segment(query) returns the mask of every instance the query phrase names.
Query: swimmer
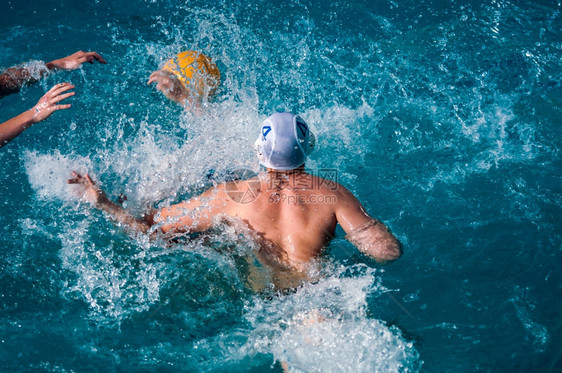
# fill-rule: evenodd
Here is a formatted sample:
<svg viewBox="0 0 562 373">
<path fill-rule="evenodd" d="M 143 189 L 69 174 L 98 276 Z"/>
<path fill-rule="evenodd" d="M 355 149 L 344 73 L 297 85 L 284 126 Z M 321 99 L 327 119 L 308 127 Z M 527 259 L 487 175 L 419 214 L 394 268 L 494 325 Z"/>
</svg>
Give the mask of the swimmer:
<svg viewBox="0 0 562 373">
<path fill-rule="evenodd" d="M 96 60 L 104 64 L 107 62 L 97 53 L 78 51 L 72 55 L 46 63 L 43 67 L 18 66 L 10 68 L 0 74 L 0 98 L 9 94 L 18 92 L 22 86 L 35 82 L 49 72 L 59 70 L 74 70 L 80 67 L 83 63 L 87 62 L 92 63 Z M 33 108 L 23 113 L 0 124 L 0 148 L 31 126 L 48 118 L 55 111 L 71 108 L 71 104 L 59 104 L 59 102 L 75 94 L 75 92 L 67 92 L 75 87 L 68 83 L 59 83 L 51 88 L 38 102 Z"/>
<path fill-rule="evenodd" d="M 166 97 L 188 109 L 193 108 L 199 109 L 203 103 L 213 96 L 220 83 L 220 73 L 215 63 L 207 56 L 201 53 L 194 51 L 185 51 L 178 54 L 173 58 L 167 61 L 165 65 L 159 70 L 153 72 L 150 76 L 147 84 L 156 83 L 156 89 L 162 92 Z"/>
<path fill-rule="evenodd" d="M 243 224 L 260 245 L 264 259 L 298 271 L 304 271 L 310 262 L 321 255 L 324 248 L 334 236 L 338 223 L 347 234 L 347 238 L 361 251 L 380 262 L 392 261 L 400 257 L 402 252 L 400 243 L 384 224 L 370 216 L 354 195 L 340 184 L 305 172 L 304 163 L 315 145 L 314 137 L 303 119 L 291 113 L 276 113 L 266 119 L 262 125 L 255 146 L 257 157 L 267 171 L 251 179 L 220 184 L 189 200 L 167 207 L 151 211 L 141 218 L 136 218 L 119 205 L 112 202 L 87 174 L 83 175 L 74 172 L 68 183 L 78 185 L 82 198 L 108 214 L 120 224 L 134 231 L 169 235 L 205 231 L 211 228 L 218 218 L 228 221 L 237 221 Z M 253 198 L 246 198 L 231 191 L 248 191 Z"/>
<path fill-rule="evenodd" d="M 75 87 L 69 83 L 59 83 L 50 89 L 38 102 L 32 109 L 28 110 L 17 116 L 5 122 L 0 124 L 0 147 L 2 147 L 14 138 L 33 125 L 42 121 L 49 117 L 54 111 L 67 109 L 71 107 L 71 104 L 59 104 L 59 102 L 69 97 L 73 96 L 76 92 L 67 92 Z"/>
<path fill-rule="evenodd" d="M 36 82 L 41 78 L 51 72 L 59 70 L 74 70 L 80 68 L 83 63 L 88 62 L 91 64 L 96 60 L 103 64 L 107 62 L 96 52 L 87 52 L 79 51 L 71 55 L 45 63 L 40 63 L 41 66 L 35 65 L 22 65 L 9 68 L 0 74 L 0 98 L 10 94 L 19 92 L 22 86 Z"/>
</svg>

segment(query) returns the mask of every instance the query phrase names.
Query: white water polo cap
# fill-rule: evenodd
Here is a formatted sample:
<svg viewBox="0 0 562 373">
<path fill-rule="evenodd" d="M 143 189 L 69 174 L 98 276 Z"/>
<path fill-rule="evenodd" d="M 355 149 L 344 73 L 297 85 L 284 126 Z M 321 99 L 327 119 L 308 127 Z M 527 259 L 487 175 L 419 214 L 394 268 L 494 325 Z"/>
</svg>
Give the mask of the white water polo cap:
<svg viewBox="0 0 562 373">
<path fill-rule="evenodd" d="M 298 116 L 288 112 L 276 113 L 267 118 L 263 123 L 260 129 L 260 134 L 255 143 L 255 148 L 260 164 L 268 168 L 281 171 L 296 169 L 305 163 L 307 157 L 311 152 L 315 144 L 315 137 L 304 120 Z"/>
</svg>

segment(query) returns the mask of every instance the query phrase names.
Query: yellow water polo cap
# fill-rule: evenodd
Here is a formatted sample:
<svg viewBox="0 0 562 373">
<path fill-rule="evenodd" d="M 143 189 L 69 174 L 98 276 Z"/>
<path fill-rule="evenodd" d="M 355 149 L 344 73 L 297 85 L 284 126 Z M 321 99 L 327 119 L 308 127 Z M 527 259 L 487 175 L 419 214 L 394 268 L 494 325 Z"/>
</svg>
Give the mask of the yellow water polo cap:
<svg viewBox="0 0 562 373">
<path fill-rule="evenodd" d="M 220 83 L 220 73 L 218 68 L 209 57 L 199 52 L 190 50 L 178 53 L 175 57 L 167 61 L 162 70 L 174 74 L 181 83 L 189 90 L 193 92 L 193 86 L 200 97 L 209 97 L 213 95 Z"/>
</svg>

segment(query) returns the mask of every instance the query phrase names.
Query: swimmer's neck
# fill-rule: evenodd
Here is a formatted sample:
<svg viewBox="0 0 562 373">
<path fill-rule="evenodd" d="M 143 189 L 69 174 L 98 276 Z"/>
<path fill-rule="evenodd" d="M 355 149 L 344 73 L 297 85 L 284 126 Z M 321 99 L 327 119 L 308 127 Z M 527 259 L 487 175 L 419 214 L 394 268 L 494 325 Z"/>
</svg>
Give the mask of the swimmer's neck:
<svg viewBox="0 0 562 373">
<path fill-rule="evenodd" d="M 305 169 L 305 165 L 304 164 L 299 167 L 291 170 L 284 170 L 284 171 L 272 169 L 273 168 L 266 168 L 267 174 L 271 176 L 288 176 L 298 174 L 306 173 Z"/>
<path fill-rule="evenodd" d="M 278 192 L 282 190 L 290 190 L 303 189 L 302 185 L 295 189 L 295 186 L 297 186 L 296 180 L 299 180 L 304 177 L 308 177 L 309 175 L 305 170 L 305 166 L 303 165 L 295 169 L 282 171 L 269 168 L 267 167 L 265 177 L 261 179 L 266 183 L 266 190 L 274 191 Z"/>
</svg>

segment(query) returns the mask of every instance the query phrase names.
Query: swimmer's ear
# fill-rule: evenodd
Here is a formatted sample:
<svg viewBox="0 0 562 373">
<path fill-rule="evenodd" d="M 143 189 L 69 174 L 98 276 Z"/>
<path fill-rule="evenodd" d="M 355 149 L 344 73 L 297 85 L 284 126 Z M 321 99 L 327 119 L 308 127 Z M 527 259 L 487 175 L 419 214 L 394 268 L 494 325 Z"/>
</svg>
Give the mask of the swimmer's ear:
<svg viewBox="0 0 562 373">
<path fill-rule="evenodd" d="M 264 153 L 263 155 L 263 150 L 260 143 L 260 139 L 259 138 L 255 141 L 254 145 L 254 149 L 257 157 L 260 163 L 263 163 L 265 160 Z"/>
<path fill-rule="evenodd" d="M 309 131 L 309 142 L 307 150 L 307 155 L 309 155 L 313 150 L 316 144 L 316 138 L 313 132 L 311 131 Z"/>
</svg>

